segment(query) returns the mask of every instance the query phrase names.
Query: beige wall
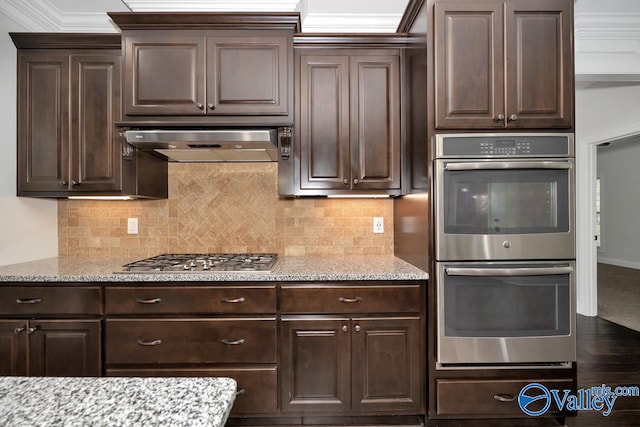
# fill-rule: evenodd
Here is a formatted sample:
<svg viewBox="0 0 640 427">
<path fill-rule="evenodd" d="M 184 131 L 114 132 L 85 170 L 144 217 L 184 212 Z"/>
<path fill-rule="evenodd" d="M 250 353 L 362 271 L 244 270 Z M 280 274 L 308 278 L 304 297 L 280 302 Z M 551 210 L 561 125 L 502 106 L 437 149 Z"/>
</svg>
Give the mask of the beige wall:
<svg viewBox="0 0 640 427">
<path fill-rule="evenodd" d="M 277 163 L 217 164 L 187 164 L 169 163 L 169 199 L 159 201 L 133 201 L 125 202 L 60 200 L 58 204 L 59 256 L 93 256 L 144 257 L 166 252 L 275 252 L 285 255 L 393 255 L 393 203 L 391 199 L 330 199 L 318 198 L 280 199 L 277 194 Z M 372 220 L 373 216 L 383 216 L 385 221 L 385 234 L 372 234 Z M 139 235 L 126 235 L 128 217 L 139 217 Z"/>
</svg>

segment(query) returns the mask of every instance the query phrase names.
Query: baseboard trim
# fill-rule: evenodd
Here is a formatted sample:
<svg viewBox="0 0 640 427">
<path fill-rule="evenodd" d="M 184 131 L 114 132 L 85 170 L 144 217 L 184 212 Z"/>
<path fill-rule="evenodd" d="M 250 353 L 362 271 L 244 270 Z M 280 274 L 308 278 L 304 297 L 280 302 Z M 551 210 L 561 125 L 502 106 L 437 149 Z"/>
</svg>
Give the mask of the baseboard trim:
<svg viewBox="0 0 640 427">
<path fill-rule="evenodd" d="M 597 257 L 597 262 L 600 263 L 612 265 L 616 266 L 629 268 L 636 269 L 640 270 L 640 263 L 630 261 L 614 259 L 601 257 Z"/>
</svg>

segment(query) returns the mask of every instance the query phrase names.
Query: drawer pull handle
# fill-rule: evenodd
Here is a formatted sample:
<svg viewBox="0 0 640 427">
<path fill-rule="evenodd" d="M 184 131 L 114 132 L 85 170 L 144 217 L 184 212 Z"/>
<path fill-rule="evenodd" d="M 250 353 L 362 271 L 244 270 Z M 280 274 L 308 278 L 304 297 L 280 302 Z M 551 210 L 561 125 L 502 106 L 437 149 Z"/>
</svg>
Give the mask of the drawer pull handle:
<svg viewBox="0 0 640 427">
<path fill-rule="evenodd" d="M 245 298 L 243 297 L 233 299 L 227 298 L 226 297 L 221 300 L 224 303 L 243 303 L 245 302 Z"/>
<path fill-rule="evenodd" d="M 240 345 L 244 343 L 246 341 L 242 338 L 237 340 L 230 340 L 226 338 L 224 339 L 222 339 L 221 342 L 226 345 Z"/>
<path fill-rule="evenodd" d="M 236 393 L 236 396 L 238 396 L 242 395 L 246 393 L 246 389 L 244 388 L 239 389 Z"/>
<path fill-rule="evenodd" d="M 360 303 L 362 300 L 362 298 L 360 297 L 351 298 L 339 297 L 338 301 L 345 303 Z"/>
<path fill-rule="evenodd" d="M 42 299 L 40 298 L 17 298 L 16 301 L 17 304 L 37 304 L 42 303 Z"/>
<path fill-rule="evenodd" d="M 137 340 L 137 343 L 142 346 L 157 346 L 161 344 L 163 340 L 157 339 L 156 340 L 148 341 L 141 340 Z"/>
<path fill-rule="evenodd" d="M 515 396 L 511 394 L 502 393 L 494 395 L 494 399 L 501 402 L 510 402 L 515 401 Z"/>
<path fill-rule="evenodd" d="M 140 304 L 157 304 L 161 302 L 161 298 L 152 298 L 150 299 L 136 299 L 136 302 Z"/>
<path fill-rule="evenodd" d="M 31 327 L 30 326 L 27 330 L 28 335 L 30 335 L 41 329 L 41 328 L 38 324 L 37 326 Z"/>
</svg>

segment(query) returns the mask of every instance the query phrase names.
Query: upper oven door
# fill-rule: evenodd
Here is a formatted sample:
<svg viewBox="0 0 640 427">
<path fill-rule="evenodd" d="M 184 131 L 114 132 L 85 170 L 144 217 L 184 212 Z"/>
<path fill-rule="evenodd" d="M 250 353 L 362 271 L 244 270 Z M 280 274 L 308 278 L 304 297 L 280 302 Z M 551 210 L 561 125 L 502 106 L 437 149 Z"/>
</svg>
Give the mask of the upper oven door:
<svg viewBox="0 0 640 427">
<path fill-rule="evenodd" d="M 574 212 L 574 159 L 527 158 L 523 159 L 436 159 L 435 164 L 436 192 L 436 215 L 435 219 L 437 232 L 436 260 L 499 260 L 536 259 L 575 259 Z"/>
</svg>

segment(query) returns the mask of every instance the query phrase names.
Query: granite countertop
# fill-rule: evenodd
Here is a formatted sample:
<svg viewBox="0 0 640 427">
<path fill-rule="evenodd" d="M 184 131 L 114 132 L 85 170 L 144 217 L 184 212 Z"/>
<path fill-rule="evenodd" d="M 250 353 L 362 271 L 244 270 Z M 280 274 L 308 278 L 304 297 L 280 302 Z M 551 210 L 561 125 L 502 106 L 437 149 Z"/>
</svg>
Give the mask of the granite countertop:
<svg viewBox="0 0 640 427">
<path fill-rule="evenodd" d="M 215 281 L 337 281 L 360 280 L 428 280 L 428 274 L 399 258 L 392 256 L 303 257 L 281 256 L 272 272 L 191 272 L 165 273 L 115 273 L 123 265 L 136 259 L 104 259 L 69 257 L 56 257 L 4 266 L 0 266 L 0 282 L 163 282 L 196 281 L 200 282 Z"/>
<path fill-rule="evenodd" d="M 0 424 L 7 427 L 84 426 L 112 427 L 117 426 L 212 426 L 224 426 L 234 402 L 237 384 L 232 378 L 131 378 L 109 377 L 96 378 L 44 377 L 0 377 Z"/>
</svg>

